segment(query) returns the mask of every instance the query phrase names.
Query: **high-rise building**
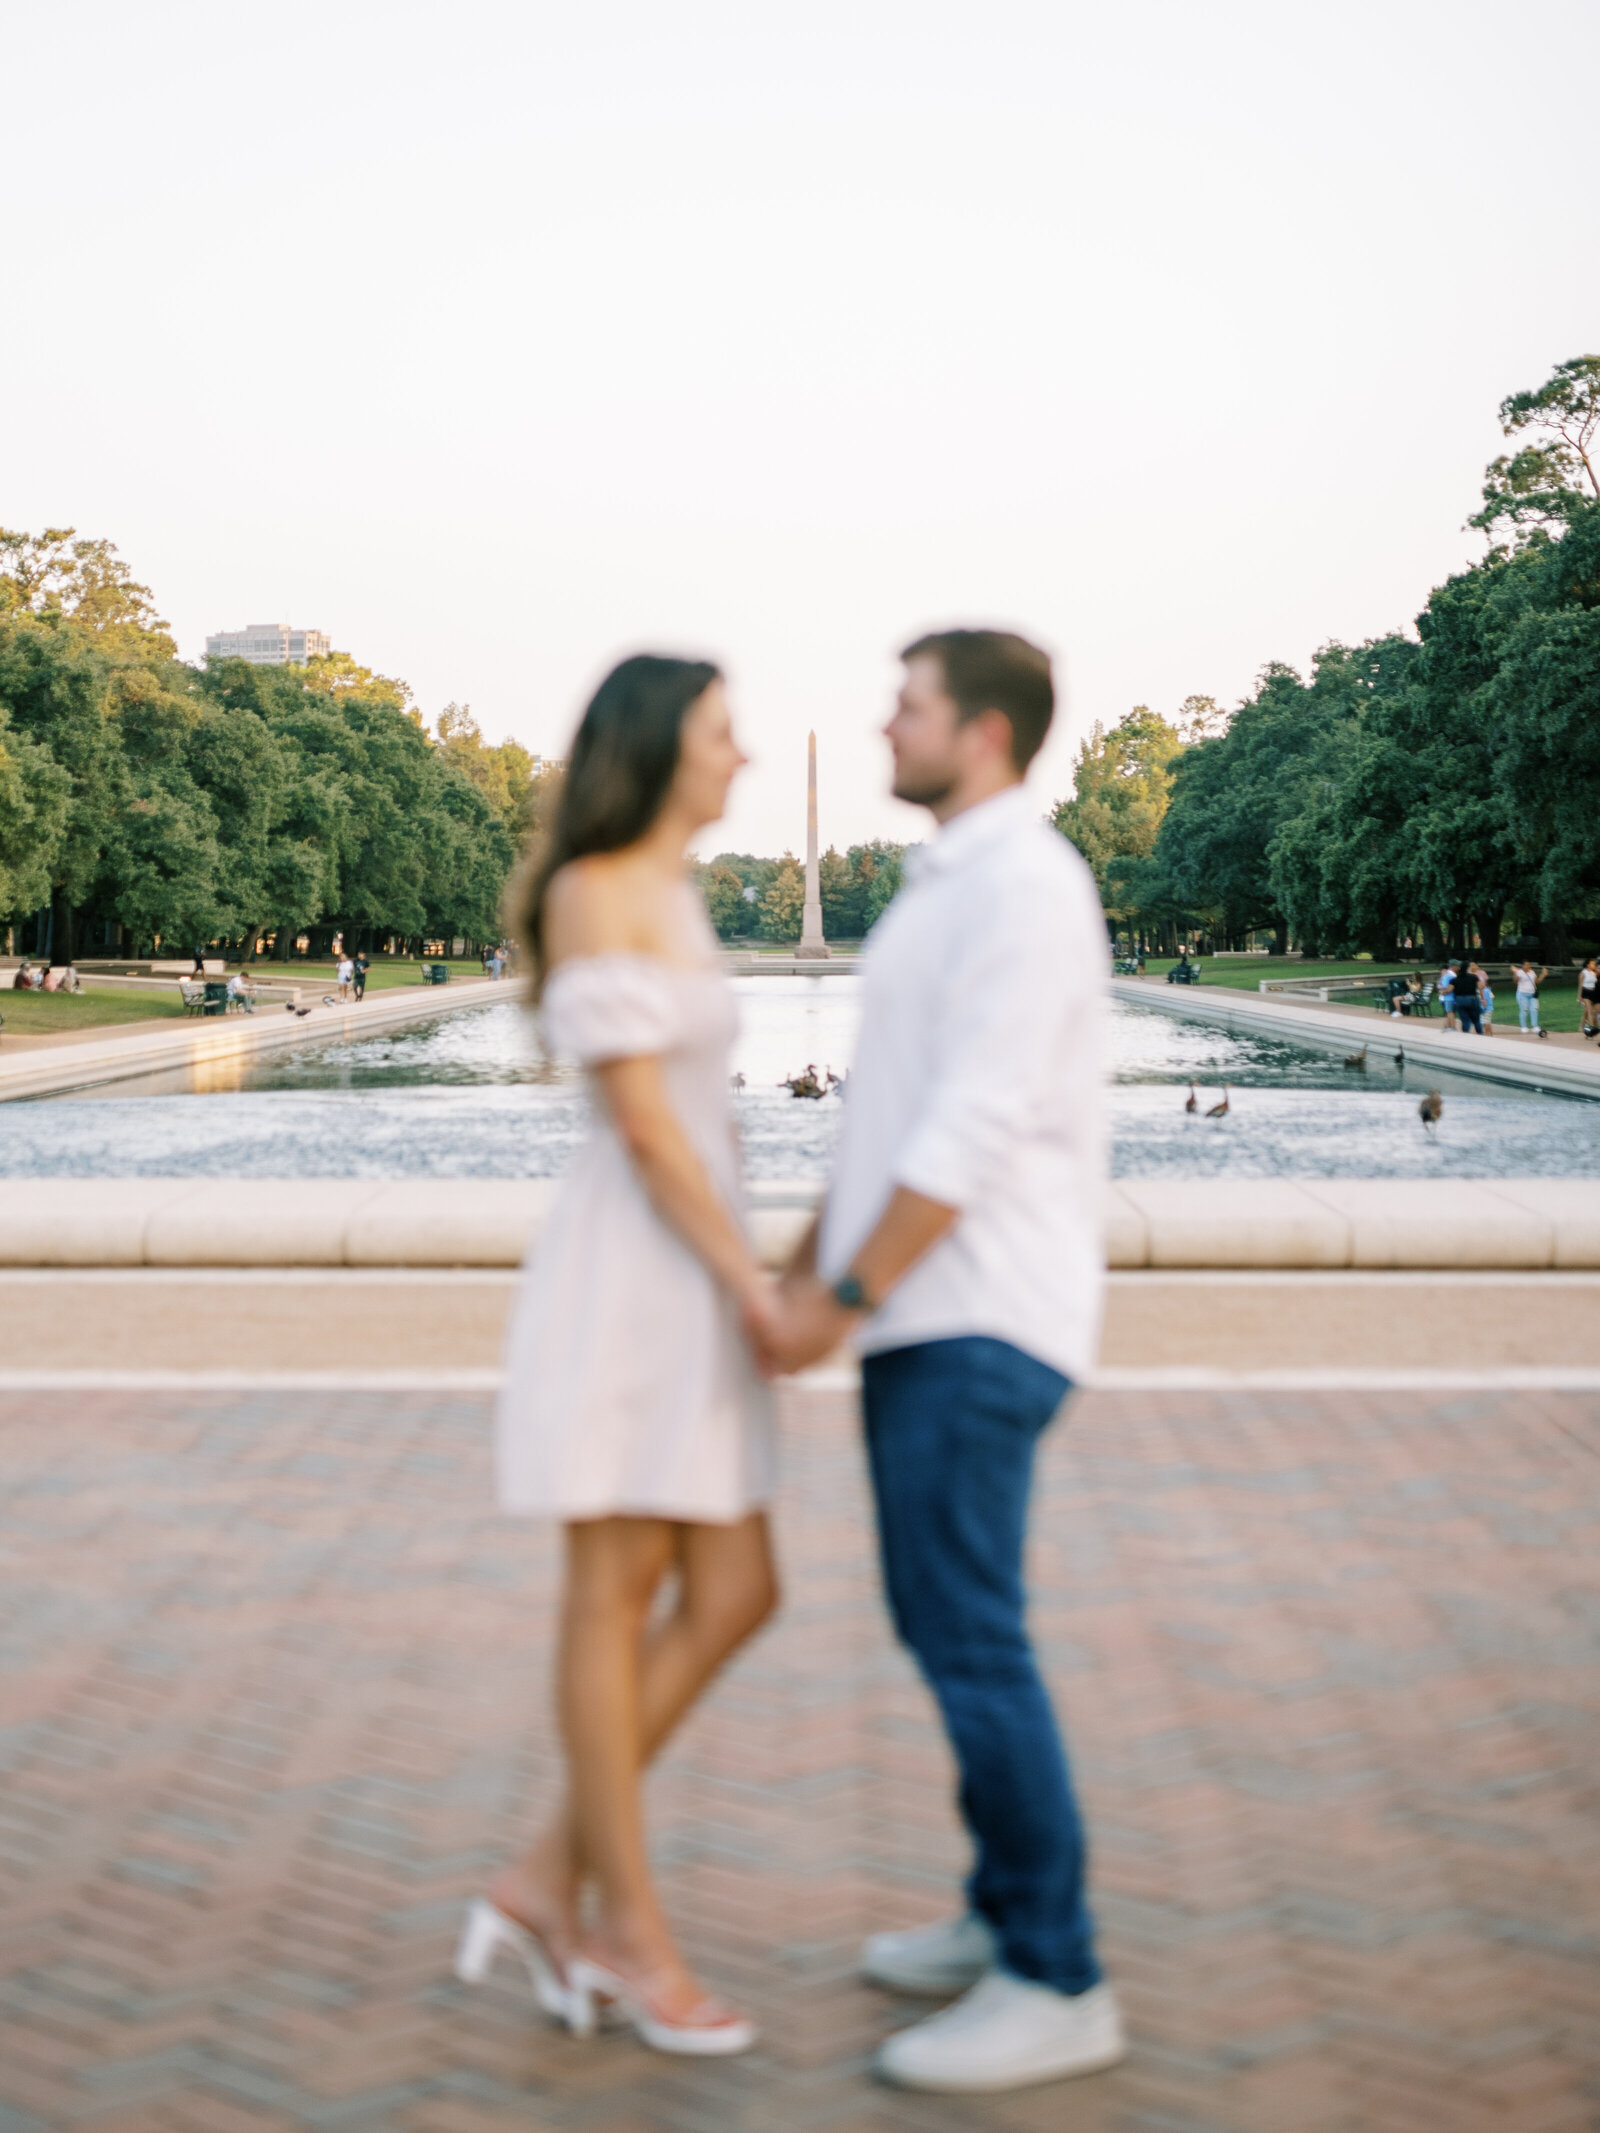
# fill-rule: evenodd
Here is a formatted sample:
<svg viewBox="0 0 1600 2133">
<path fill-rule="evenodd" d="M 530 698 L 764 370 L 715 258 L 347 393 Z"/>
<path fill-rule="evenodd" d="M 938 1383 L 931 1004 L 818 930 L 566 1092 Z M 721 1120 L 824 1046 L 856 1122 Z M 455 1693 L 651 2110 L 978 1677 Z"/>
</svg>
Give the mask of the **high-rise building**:
<svg viewBox="0 0 1600 2133">
<path fill-rule="evenodd" d="M 244 631 L 215 633 L 206 638 L 207 657 L 240 658 L 254 664 L 304 664 L 311 658 L 331 654 L 331 640 L 327 633 L 312 629 L 296 629 L 287 624 L 249 625 Z"/>
</svg>

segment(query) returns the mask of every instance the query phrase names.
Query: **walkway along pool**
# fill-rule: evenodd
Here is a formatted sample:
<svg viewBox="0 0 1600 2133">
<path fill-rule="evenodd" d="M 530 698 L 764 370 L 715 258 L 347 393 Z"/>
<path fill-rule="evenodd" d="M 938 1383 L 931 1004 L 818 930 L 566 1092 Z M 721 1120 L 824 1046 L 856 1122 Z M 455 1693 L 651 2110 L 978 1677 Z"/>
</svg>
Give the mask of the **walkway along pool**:
<svg viewBox="0 0 1600 2133">
<path fill-rule="evenodd" d="M 308 1042 L 264 1058 L 211 1062 L 200 1087 L 192 1070 L 115 1083 L 104 1090 L 0 1105 L 0 1176 L 541 1177 L 560 1175 L 584 1129 L 585 1099 L 578 1074 L 541 1052 L 532 1022 L 514 1001 L 502 999 L 391 1030 Z M 1350 1039 L 1371 1038 L 1366 1072 L 1347 1071 L 1336 1052 L 1202 1019 L 1119 1000 L 1113 1011 L 1110 1113 L 1114 1173 L 1126 1177 L 1600 1177 L 1600 1107 L 1587 1101 L 1499 1085 L 1436 1066 L 1395 1068 L 1393 1025 L 1372 1021 Z M 854 1046 L 859 981 L 836 975 L 734 980 L 745 1022 L 735 1062 L 747 1085 L 736 1101 L 751 1178 L 814 1178 L 824 1173 L 839 1121 L 838 1100 L 799 1102 L 777 1084 L 806 1063 L 845 1069 Z M 1436 1135 L 1425 1132 L 1416 1109 L 1426 1089 L 1442 1090 L 1445 1111 Z M 1205 1109 L 1229 1088 L 1229 1115 L 1216 1121 L 1184 1112 L 1191 1080 Z"/>
</svg>

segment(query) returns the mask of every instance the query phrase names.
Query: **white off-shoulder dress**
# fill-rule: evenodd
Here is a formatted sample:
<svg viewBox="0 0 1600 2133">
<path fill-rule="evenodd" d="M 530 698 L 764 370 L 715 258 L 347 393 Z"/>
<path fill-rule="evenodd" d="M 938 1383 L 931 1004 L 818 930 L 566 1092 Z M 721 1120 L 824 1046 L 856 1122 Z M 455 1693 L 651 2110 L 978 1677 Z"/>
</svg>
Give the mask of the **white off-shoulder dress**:
<svg viewBox="0 0 1600 2133">
<path fill-rule="evenodd" d="M 511 1321 L 496 1424 L 497 1494 L 503 1510 L 571 1521 L 624 1513 L 695 1522 L 732 1522 L 769 1500 L 776 1476 L 771 1391 L 755 1369 L 730 1296 L 652 1206 L 602 1103 L 596 1100 L 593 1131 L 566 1180 L 524 1270 Z M 659 1055 L 674 1110 L 731 1211 L 742 1220 L 738 1150 L 728 1094 L 729 1055 L 738 1020 L 733 994 L 715 966 L 682 968 L 645 955 L 610 954 L 570 960 L 557 968 L 543 989 L 542 1020 L 550 1046 L 590 1067 L 622 1056 Z"/>
</svg>

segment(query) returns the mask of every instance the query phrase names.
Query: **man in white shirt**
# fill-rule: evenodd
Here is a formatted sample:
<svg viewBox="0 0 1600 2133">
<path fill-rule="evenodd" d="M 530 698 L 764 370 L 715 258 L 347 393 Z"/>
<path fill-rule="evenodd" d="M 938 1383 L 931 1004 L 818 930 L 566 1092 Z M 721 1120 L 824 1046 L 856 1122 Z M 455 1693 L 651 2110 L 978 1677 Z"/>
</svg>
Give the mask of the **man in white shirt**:
<svg viewBox="0 0 1600 2133">
<path fill-rule="evenodd" d="M 863 1953 L 868 1977 L 902 1990 L 964 1996 L 951 2008 L 887 2040 L 879 2071 L 905 2086 L 971 2092 L 1005 2089 L 1112 2065 L 1124 2052 L 1117 2008 L 1096 1961 L 1084 1889 L 1084 1842 L 1064 1751 L 1026 1631 L 1023 1559 L 1034 1444 L 1096 1352 L 1103 1286 L 1101 1040 L 1108 970 L 1107 932 L 1092 877 L 1077 852 L 1039 820 L 1022 780 L 1050 725 L 1054 693 L 1048 657 L 1018 637 L 995 631 L 948 631 L 913 643 L 889 736 L 898 796 L 929 807 L 941 831 L 875 929 L 866 952 L 862 1025 L 835 1172 L 822 1218 L 795 1258 L 764 1341 L 779 1368 L 800 1368 L 852 1334 L 862 1353 L 865 1417 L 887 1595 L 896 1626 L 936 1695 L 961 1773 L 960 1804 L 976 1849 L 965 1914 L 932 1929 L 874 1936 Z"/>
</svg>

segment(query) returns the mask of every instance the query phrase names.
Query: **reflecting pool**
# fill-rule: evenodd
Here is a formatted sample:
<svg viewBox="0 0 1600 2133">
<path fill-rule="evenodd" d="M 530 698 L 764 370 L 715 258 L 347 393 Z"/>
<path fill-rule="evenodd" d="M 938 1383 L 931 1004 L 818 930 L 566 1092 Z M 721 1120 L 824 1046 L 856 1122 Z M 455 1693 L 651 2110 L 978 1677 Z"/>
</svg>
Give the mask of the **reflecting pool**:
<svg viewBox="0 0 1600 2133">
<path fill-rule="evenodd" d="M 423 1176 L 551 1176 L 562 1172 L 585 1128 L 586 1102 L 579 1074 L 542 1050 L 533 1021 L 509 1000 L 369 1037 L 307 1042 L 204 1085 L 176 1072 L 48 1100 L 0 1104 L 0 1175 Z M 1118 1003 L 1112 1017 L 1110 1114 L 1117 1175 L 1372 1176 L 1600 1175 L 1600 1105 L 1392 1063 L 1396 1039 L 1376 1024 L 1366 1073 L 1351 1072 L 1326 1053 Z M 735 979 L 743 1021 L 735 1062 L 747 1085 L 736 1098 L 748 1174 L 759 1179 L 818 1177 L 824 1172 L 841 1117 L 839 1099 L 794 1100 L 780 1080 L 810 1064 L 846 1071 L 855 1042 L 859 981 L 852 977 Z M 1426 1134 L 1416 1112 L 1421 1093 L 1436 1086 L 1446 1098 L 1438 1133 Z M 1214 1121 L 1183 1109 L 1191 1081 L 1204 1111 L 1229 1089 L 1229 1115 Z"/>
</svg>

